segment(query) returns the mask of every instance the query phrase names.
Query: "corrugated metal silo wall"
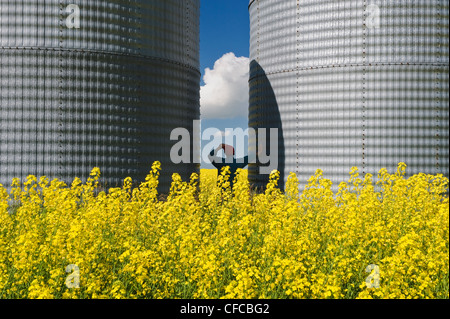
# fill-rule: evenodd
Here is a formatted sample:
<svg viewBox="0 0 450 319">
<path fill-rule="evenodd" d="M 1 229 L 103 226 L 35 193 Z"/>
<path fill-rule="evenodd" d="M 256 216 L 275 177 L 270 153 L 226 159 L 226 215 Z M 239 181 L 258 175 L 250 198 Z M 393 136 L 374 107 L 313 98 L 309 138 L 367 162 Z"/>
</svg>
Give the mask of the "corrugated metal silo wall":
<svg viewBox="0 0 450 319">
<path fill-rule="evenodd" d="M 449 157 L 448 58 L 448 16 L 449 2 L 441 0 L 410 0 L 406 1 L 378 0 L 369 1 L 357 0 L 324 1 L 312 0 L 252 0 L 249 5 L 251 29 L 250 58 L 250 95 L 249 126 L 254 128 L 269 127 L 280 127 L 279 145 L 280 167 L 285 180 L 290 172 L 296 172 L 303 184 L 319 167 L 335 184 L 348 180 L 351 167 L 358 166 L 361 173 L 372 173 L 376 177 L 381 167 L 395 173 L 398 162 L 406 162 L 408 175 L 421 172 L 434 174 L 441 173 L 448 177 Z M 258 174 L 258 166 L 254 164 L 249 167 L 251 181 L 258 186 L 267 180 Z"/>
<path fill-rule="evenodd" d="M 108 185 L 121 184 L 124 177 L 130 176 L 137 180 L 143 180 L 150 170 L 153 161 L 161 161 L 163 172 L 161 179 L 162 189 L 167 189 L 171 180 L 171 173 L 178 172 L 186 179 L 200 168 L 198 164 L 173 165 L 169 157 L 172 144 L 170 134 L 173 128 L 180 127 L 192 130 L 193 120 L 199 119 L 199 0 L 118 0 L 114 1 L 86 0 L 59 1 L 55 0 L 38 0 L 30 1 L 0 0 L 1 85 L 0 90 L 0 184 L 9 185 L 13 177 L 25 178 L 29 174 L 61 178 L 70 183 L 76 177 L 86 179 L 92 168 L 99 166 Z M 67 19 L 74 11 L 66 8 L 71 4 L 79 5 L 80 13 L 80 28 L 68 28 Z"/>
</svg>

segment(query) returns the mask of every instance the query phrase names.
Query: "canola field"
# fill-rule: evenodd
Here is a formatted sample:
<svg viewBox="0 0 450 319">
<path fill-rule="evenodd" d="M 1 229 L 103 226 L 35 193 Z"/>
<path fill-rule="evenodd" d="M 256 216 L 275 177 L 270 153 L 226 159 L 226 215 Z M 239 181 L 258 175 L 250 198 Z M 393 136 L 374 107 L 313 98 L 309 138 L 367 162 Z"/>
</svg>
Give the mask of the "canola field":
<svg viewBox="0 0 450 319">
<path fill-rule="evenodd" d="M 131 298 L 230 298 L 283 298 L 390 298 L 449 298 L 449 218 L 448 179 L 440 175 L 419 174 L 409 178 L 405 177 L 406 164 L 400 163 L 396 172 L 381 170 L 375 184 L 371 175 L 359 176 L 357 168 L 353 168 L 347 181 L 343 181 L 335 194 L 331 189 L 331 184 L 319 169 L 306 185 L 300 185 L 294 173 L 290 175 L 284 192 L 277 187 L 279 173 L 273 172 L 264 192 L 255 192 L 248 183 L 246 170 L 239 171 L 232 191 L 229 187 L 228 171 L 202 170 L 200 176 L 193 174 L 190 181 L 182 181 L 179 175 L 174 174 L 170 194 L 162 200 L 156 190 L 161 165 L 156 161 L 144 183 L 133 189 L 131 179 L 126 179 L 122 187 L 102 191 L 97 183 L 101 172 L 95 168 L 86 184 L 77 179 L 70 183 L 31 176 L 25 181 L 14 180 L 10 195 L 0 184 L 0 298 Z"/>
</svg>

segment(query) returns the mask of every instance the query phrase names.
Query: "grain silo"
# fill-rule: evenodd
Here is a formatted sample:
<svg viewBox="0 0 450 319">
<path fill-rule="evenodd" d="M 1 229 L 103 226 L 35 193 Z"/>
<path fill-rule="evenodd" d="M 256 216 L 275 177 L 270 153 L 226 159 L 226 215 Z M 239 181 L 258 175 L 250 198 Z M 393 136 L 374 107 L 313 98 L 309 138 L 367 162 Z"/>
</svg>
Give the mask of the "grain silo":
<svg viewBox="0 0 450 319">
<path fill-rule="evenodd" d="M 167 188 L 173 172 L 178 172 L 185 178 L 200 168 L 198 164 L 171 164 L 170 151 L 174 141 L 170 141 L 170 133 L 175 128 L 181 127 L 192 131 L 193 121 L 199 119 L 199 0 L 70 0 L 36 0 L 30 1 L 0 0 L 0 7 L 0 83 L 0 184 L 9 185 L 13 177 L 25 178 L 29 173 L 39 176 L 58 177 L 70 183 L 75 176 L 86 179 L 93 167 L 100 167 L 107 185 L 121 184 L 123 178 L 129 176 L 142 181 L 148 173 L 154 160 L 160 161 L 163 167 L 161 182 L 163 188 Z"/>
<path fill-rule="evenodd" d="M 251 29 L 250 58 L 250 95 L 249 126 L 255 128 L 279 127 L 279 168 L 285 179 L 290 172 L 296 172 L 303 184 L 319 167 L 335 184 L 347 180 L 351 166 L 358 166 L 361 173 L 377 174 L 381 167 L 395 173 L 398 162 L 406 162 L 409 175 L 421 172 L 433 174 L 442 173 L 448 177 L 449 160 L 448 53 L 448 0 L 414 0 L 402 1 L 380 0 L 343 0 L 335 1 L 313 0 L 252 0 L 249 5 Z M 251 181 L 257 185 L 266 179 L 258 174 L 257 164 L 249 167 Z"/>
</svg>

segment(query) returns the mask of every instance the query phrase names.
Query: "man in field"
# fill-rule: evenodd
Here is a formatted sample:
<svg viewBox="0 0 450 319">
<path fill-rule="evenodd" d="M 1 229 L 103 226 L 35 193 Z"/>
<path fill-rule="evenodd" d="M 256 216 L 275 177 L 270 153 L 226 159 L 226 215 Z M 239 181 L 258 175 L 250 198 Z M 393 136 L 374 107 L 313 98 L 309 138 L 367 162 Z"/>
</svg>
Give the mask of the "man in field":
<svg viewBox="0 0 450 319">
<path fill-rule="evenodd" d="M 233 182 L 237 169 L 246 167 L 248 164 L 248 155 L 242 158 L 236 159 L 235 156 L 235 151 L 233 147 L 225 144 L 221 144 L 215 149 L 211 151 L 208 157 L 212 164 L 218 169 L 219 173 L 221 172 L 222 168 L 226 167 L 226 166 L 230 167 L 230 186 L 233 187 Z M 217 154 L 221 150 L 223 150 L 226 157 L 218 157 Z"/>
</svg>

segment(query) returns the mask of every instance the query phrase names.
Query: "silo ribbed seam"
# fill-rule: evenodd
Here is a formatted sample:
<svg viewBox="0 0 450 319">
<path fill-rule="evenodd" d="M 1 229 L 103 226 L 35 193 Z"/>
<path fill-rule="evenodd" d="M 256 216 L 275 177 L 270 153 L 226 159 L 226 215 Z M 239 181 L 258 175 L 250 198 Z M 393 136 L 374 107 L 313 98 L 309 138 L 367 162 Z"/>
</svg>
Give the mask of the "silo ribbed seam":
<svg viewBox="0 0 450 319">
<path fill-rule="evenodd" d="M 301 83 L 300 74 L 301 52 L 301 47 L 300 42 L 301 34 L 300 21 L 301 17 L 300 10 L 300 0 L 297 0 L 297 9 L 296 20 L 297 28 L 296 33 L 297 31 L 296 37 L 297 35 L 296 44 L 296 55 L 297 53 L 296 62 L 296 86 L 297 84 L 296 91 L 296 172 L 294 173 L 299 174 L 300 158 L 300 140 L 299 136 L 301 127 L 300 106 Z"/>
<path fill-rule="evenodd" d="M 440 69 L 436 67 L 435 72 L 435 95 L 436 131 L 436 173 L 441 173 L 440 162 L 440 140 L 441 142 L 440 133 L 440 127 L 441 117 L 440 113 L 441 105 L 441 90 Z M 437 40 L 438 42 L 436 46 L 436 57 L 438 62 L 441 62 L 442 55 L 441 52 L 441 17 L 442 8 L 441 7 L 441 0 L 437 0 L 436 24 Z"/>
<path fill-rule="evenodd" d="M 367 62 L 367 51 L 366 53 L 367 48 L 366 44 L 367 30 L 367 4 L 366 0 L 364 0 L 363 7 L 364 11 L 363 36 L 363 42 L 362 55 L 363 59 L 362 80 L 362 171 L 365 175 L 366 165 L 366 84 Z"/>
<path fill-rule="evenodd" d="M 62 2 L 60 0 L 59 5 L 59 45 L 58 64 L 59 62 L 58 69 L 59 82 L 58 93 L 59 98 L 58 101 L 58 176 L 62 177 L 63 155 L 63 151 L 62 147 L 63 143 L 62 139 L 63 139 L 62 135 L 63 127 L 62 129 L 63 121 L 63 87 L 62 89 L 63 81 L 63 61 L 62 57 L 63 39 L 63 18 L 64 20 L 63 13 L 64 7 Z"/>
</svg>

